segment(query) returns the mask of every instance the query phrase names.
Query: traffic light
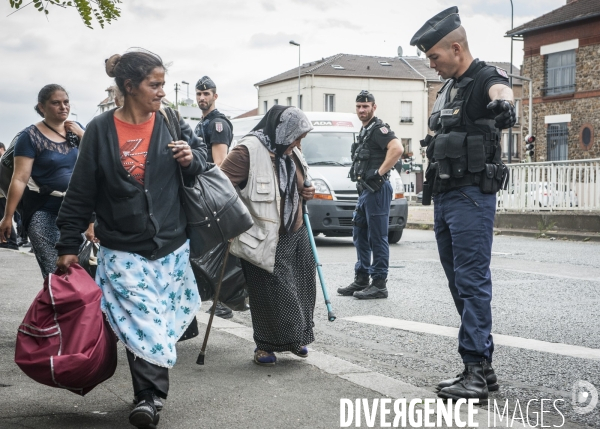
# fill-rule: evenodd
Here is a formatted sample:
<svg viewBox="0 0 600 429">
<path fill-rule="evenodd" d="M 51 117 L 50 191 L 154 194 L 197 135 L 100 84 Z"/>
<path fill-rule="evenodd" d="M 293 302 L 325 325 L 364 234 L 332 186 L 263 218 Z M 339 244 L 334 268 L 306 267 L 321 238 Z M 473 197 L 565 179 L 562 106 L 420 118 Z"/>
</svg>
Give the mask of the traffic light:
<svg viewBox="0 0 600 429">
<path fill-rule="evenodd" d="M 527 135 L 525 138 L 525 144 L 526 142 L 525 150 L 525 154 L 528 156 L 532 157 L 534 154 L 534 149 L 536 137 L 532 135 Z"/>
</svg>

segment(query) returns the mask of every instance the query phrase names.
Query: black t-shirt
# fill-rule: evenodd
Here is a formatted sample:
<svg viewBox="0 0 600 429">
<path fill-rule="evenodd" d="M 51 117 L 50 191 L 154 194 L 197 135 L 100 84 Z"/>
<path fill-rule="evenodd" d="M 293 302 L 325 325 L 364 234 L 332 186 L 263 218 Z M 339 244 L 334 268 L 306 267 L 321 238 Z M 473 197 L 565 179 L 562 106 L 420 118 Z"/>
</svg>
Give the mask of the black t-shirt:
<svg viewBox="0 0 600 429">
<path fill-rule="evenodd" d="M 489 95 L 489 89 L 496 84 L 501 84 L 509 86 L 509 79 L 505 76 L 506 72 L 494 66 L 486 65 L 477 75 L 473 84 L 474 85 L 469 102 L 466 108 L 466 112 L 469 118 L 473 121 L 481 118 L 492 119 L 496 116 L 492 111 L 487 109 L 487 105 L 491 102 Z M 459 82 L 464 76 L 473 77 L 474 73 L 480 61 L 476 58 L 467 70 L 458 80 Z"/>
<path fill-rule="evenodd" d="M 385 152 L 390 141 L 397 138 L 394 133 L 389 127 L 384 125 L 384 126 L 377 129 L 373 132 L 369 140 L 370 149 L 376 151 L 381 151 Z M 378 118 L 374 117 L 365 128 L 368 128 L 370 124 Z"/>
<path fill-rule="evenodd" d="M 203 138 L 207 147 L 208 155 L 208 161 L 213 163 L 212 152 L 212 144 L 224 144 L 229 147 L 233 139 L 232 130 L 227 121 L 221 117 L 217 109 L 215 109 L 207 115 L 197 126 L 195 130 L 196 135 Z"/>
</svg>

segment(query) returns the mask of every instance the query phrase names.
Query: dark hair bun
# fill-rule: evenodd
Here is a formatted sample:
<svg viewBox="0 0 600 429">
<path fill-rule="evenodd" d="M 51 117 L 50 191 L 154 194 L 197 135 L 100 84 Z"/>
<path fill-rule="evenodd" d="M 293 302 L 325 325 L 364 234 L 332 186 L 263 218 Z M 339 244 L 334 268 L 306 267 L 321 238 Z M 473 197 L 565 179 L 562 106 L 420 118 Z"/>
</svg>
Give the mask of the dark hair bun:
<svg viewBox="0 0 600 429">
<path fill-rule="evenodd" d="M 115 70 L 115 69 L 117 65 L 121 59 L 121 55 L 117 54 L 114 54 L 109 58 L 105 60 L 105 67 L 107 75 L 112 78 L 116 77 Z"/>
</svg>

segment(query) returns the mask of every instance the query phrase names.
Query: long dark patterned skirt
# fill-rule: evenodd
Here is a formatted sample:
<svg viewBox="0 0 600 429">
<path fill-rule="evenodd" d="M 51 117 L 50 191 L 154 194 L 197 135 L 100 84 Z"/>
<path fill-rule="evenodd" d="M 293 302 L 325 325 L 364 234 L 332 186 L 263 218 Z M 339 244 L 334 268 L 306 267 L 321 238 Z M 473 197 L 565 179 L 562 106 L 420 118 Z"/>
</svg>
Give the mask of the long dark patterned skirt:
<svg viewBox="0 0 600 429">
<path fill-rule="evenodd" d="M 311 248 L 306 227 L 302 226 L 297 232 L 287 235 L 280 235 L 276 251 L 274 272 L 270 273 L 244 260 L 242 264 L 249 292 L 250 308 L 254 333 L 254 339 L 258 349 L 273 352 L 291 351 L 298 352 L 301 347 L 314 342 L 313 325 L 313 317 L 316 295 L 316 265 Z"/>
</svg>

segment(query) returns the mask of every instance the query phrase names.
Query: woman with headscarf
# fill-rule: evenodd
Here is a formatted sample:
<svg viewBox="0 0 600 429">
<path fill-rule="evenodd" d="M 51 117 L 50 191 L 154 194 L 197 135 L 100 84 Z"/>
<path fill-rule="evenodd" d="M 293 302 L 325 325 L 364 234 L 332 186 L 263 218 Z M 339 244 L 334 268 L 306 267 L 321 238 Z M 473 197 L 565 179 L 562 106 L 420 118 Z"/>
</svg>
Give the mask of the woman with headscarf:
<svg viewBox="0 0 600 429">
<path fill-rule="evenodd" d="M 235 239 L 231 247 L 231 253 L 241 258 L 249 293 L 255 344 L 254 363 L 261 365 L 274 365 L 276 361 L 275 352 L 289 351 L 301 357 L 308 357 L 307 345 L 314 341 L 313 324 L 316 289 L 316 265 L 312 253 L 307 230 L 302 217 L 302 200 L 313 199 L 315 187 L 304 187 L 307 167 L 299 147 L 302 139 L 313 127 L 301 109 L 276 105 L 270 109 L 255 128 L 232 149 L 220 168 L 239 189 L 241 197 L 252 215 L 254 224 L 252 228 Z"/>
</svg>

